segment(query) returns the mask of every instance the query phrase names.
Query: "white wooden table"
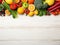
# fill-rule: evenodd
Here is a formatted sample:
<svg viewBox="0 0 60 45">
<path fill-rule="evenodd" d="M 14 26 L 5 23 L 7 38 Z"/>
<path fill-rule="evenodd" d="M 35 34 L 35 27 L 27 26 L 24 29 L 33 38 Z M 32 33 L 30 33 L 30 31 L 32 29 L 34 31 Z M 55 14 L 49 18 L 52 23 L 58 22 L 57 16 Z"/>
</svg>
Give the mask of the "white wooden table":
<svg viewBox="0 0 60 45">
<path fill-rule="evenodd" d="M 37 17 L 38 16 L 32 17 L 21 16 L 17 19 L 14 19 L 10 17 L 0 17 L 0 45 L 60 45 L 60 16 L 55 16 L 57 17 L 53 16 L 49 16 Z"/>
</svg>

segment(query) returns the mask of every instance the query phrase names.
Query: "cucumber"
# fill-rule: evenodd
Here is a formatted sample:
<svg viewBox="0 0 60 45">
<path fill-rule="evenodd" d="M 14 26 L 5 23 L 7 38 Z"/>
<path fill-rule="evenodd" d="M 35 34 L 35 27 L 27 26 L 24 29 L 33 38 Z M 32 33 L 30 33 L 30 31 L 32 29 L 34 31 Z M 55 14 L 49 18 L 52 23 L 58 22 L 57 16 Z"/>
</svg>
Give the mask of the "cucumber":
<svg viewBox="0 0 60 45">
<path fill-rule="evenodd" d="M 5 1 L 3 4 L 4 8 L 9 10 L 13 17 L 14 18 L 18 17 L 17 16 L 17 11 L 13 10 L 11 10 L 9 6 Z"/>
<path fill-rule="evenodd" d="M 4 7 L 1 3 L 0 5 L 0 10 L 1 12 L 4 8 Z"/>
</svg>

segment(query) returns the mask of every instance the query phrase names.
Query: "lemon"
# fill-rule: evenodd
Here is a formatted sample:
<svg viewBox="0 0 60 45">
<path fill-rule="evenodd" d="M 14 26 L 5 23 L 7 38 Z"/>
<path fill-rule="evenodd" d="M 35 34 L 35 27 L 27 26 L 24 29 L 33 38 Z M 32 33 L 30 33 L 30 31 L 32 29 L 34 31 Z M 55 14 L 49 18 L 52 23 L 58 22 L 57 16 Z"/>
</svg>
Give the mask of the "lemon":
<svg viewBox="0 0 60 45">
<path fill-rule="evenodd" d="M 55 0 L 45 0 L 46 3 L 50 6 L 54 4 Z"/>
<path fill-rule="evenodd" d="M 36 16 L 38 14 L 38 10 L 35 10 L 34 13 Z"/>
<path fill-rule="evenodd" d="M 13 2 L 13 0 L 5 0 L 8 4 L 12 4 Z"/>
<path fill-rule="evenodd" d="M 19 14 L 23 14 L 24 12 L 24 8 L 23 7 L 19 7 L 17 10 L 17 11 Z"/>
<path fill-rule="evenodd" d="M 34 12 L 31 12 L 27 15 L 31 17 L 34 15 Z"/>
</svg>

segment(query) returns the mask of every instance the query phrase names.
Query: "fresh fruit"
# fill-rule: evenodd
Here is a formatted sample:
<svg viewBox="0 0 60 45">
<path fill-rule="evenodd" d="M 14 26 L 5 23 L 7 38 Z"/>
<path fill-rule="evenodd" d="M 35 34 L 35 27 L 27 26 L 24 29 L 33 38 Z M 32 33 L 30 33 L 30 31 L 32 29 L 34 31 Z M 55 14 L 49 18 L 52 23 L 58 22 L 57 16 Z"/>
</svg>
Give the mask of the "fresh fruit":
<svg viewBox="0 0 60 45">
<path fill-rule="evenodd" d="M 38 14 L 38 10 L 35 10 L 34 13 L 36 16 Z"/>
<path fill-rule="evenodd" d="M 5 10 L 5 13 L 8 17 L 10 14 L 9 10 Z"/>
<path fill-rule="evenodd" d="M 15 10 L 11 10 L 9 6 L 5 1 L 3 4 L 5 9 L 8 9 L 11 14 L 13 17 L 14 18 L 18 17 L 17 16 L 17 11 Z"/>
<path fill-rule="evenodd" d="M 35 5 L 33 4 L 29 4 L 28 10 L 29 8 L 30 11 L 34 11 L 35 9 Z"/>
<path fill-rule="evenodd" d="M 14 0 L 15 3 L 19 3 L 21 1 L 19 0 Z"/>
<path fill-rule="evenodd" d="M 27 15 L 31 17 L 34 15 L 34 12 L 31 12 Z"/>
<path fill-rule="evenodd" d="M 28 2 L 29 4 L 33 4 L 35 0 L 28 0 Z"/>
<path fill-rule="evenodd" d="M 24 8 L 28 8 L 29 4 L 28 6 L 28 3 L 25 2 L 24 4 L 23 2 L 23 6 Z"/>
<path fill-rule="evenodd" d="M 29 14 L 30 11 L 27 9 L 26 8 L 24 12 L 27 14 Z"/>
<path fill-rule="evenodd" d="M 24 12 L 24 8 L 23 7 L 19 7 L 17 10 L 17 11 L 19 14 L 23 14 Z"/>
<path fill-rule="evenodd" d="M 13 2 L 13 0 L 5 0 L 8 4 L 12 4 Z"/>
<path fill-rule="evenodd" d="M 52 6 L 55 2 L 55 0 L 45 0 L 46 3 L 50 6 Z"/>
<path fill-rule="evenodd" d="M 27 0 L 21 0 L 21 2 L 27 2 Z"/>
<path fill-rule="evenodd" d="M 17 4 L 16 3 L 12 3 L 11 5 L 10 3 L 10 9 L 15 10 L 17 8 Z"/>
<path fill-rule="evenodd" d="M 3 0 L 0 0 L 0 4 L 1 4 Z"/>
<path fill-rule="evenodd" d="M 20 7 L 22 7 L 22 2 L 19 2 L 17 6 Z"/>
<path fill-rule="evenodd" d="M 0 16 L 9 16 L 12 15 L 14 19 L 15 18 L 17 17 L 17 14 L 26 14 L 26 15 L 31 17 L 35 15 L 38 16 L 51 15 L 52 14 L 56 16 L 56 15 L 60 15 L 60 0 L 0 0 Z M 5 14 L 6 14 L 7 15 L 5 15 Z"/>
<path fill-rule="evenodd" d="M 48 10 L 49 11 L 55 8 L 60 5 L 60 2 L 56 2 L 53 6 L 49 7 Z"/>
</svg>

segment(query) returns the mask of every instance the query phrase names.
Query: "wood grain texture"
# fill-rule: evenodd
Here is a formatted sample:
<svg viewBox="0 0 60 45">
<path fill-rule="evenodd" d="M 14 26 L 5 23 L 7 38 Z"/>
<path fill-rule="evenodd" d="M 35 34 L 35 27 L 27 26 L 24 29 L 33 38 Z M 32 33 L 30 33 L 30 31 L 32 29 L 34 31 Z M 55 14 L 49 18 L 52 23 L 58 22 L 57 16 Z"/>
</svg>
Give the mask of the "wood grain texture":
<svg viewBox="0 0 60 45">
<path fill-rule="evenodd" d="M 60 16 L 49 16 L 37 17 L 39 16 L 31 17 L 21 16 L 17 19 L 14 19 L 10 17 L 3 17 L 1 18 L 0 16 L 0 45 L 18 45 L 16 44 L 21 45 L 60 45 Z"/>
</svg>

